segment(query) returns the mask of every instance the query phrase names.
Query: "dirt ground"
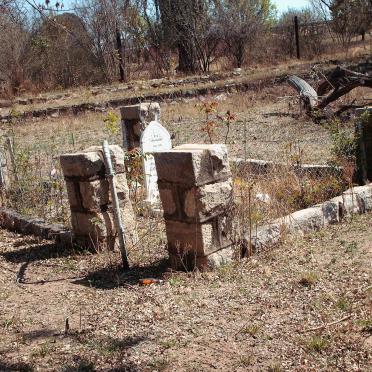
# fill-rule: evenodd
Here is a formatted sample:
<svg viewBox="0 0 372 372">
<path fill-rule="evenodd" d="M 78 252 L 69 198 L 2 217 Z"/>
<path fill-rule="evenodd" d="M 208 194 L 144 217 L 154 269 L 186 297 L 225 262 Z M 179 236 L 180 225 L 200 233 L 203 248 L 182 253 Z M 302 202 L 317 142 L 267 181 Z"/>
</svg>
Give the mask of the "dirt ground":
<svg viewBox="0 0 372 372">
<path fill-rule="evenodd" d="M 370 215 L 355 216 L 352 220 L 303 237 L 287 237 L 282 245 L 267 251 L 258 253 L 248 260 L 207 273 L 179 273 L 166 271 L 166 253 L 161 223 L 152 229 L 153 235 L 143 237 L 142 244 L 129 254 L 133 270 L 123 274 L 118 268 L 120 260 L 118 253 L 90 254 L 86 252 L 63 251 L 45 241 L 39 241 L 2 230 L 0 236 L 0 371 L 7 371 L 213 371 L 244 371 L 248 370 L 267 371 L 369 371 L 372 342 L 371 293 L 372 219 Z M 164 284 L 141 287 L 137 285 L 138 279 L 145 277 L 163 278 Z"/>
</svg>

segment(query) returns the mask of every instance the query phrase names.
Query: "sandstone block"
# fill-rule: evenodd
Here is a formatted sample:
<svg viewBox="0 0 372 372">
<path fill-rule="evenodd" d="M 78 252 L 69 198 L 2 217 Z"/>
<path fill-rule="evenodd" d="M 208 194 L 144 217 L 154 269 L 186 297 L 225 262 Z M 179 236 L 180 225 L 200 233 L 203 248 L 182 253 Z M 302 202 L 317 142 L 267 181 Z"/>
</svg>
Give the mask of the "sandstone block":
<svg viewBox="0 0 372 372">
<path fill-rule="evenodd" d="M 60 156 L 60 162 L 63 173 L 65 177 L 81 177 L 86 178 L 93 177 L 99 174 L 104 175 L 104 164 L 101 158 L 97 152 L 80 152 L 78 153 L 68 154 L 64 154 Z"/>
<path fill-rule="evenodd" d="M 166 220 L 166 229 L 169 253 L 183 255 L 190 255 L 203 256 L 207 255 L 232 244 L 232 238 L 230 234 L 231 230 L 231 220 L 225 217 L 218 217 L 213 220 L 202 224 L 191 224 L 182 222 Z"/>
<path fill-rule="evenodd" d="M 185 145 L 179 146 L 170 151 L 157 153 L 154 154 L 158 178 L 160 182 L 180 183 L 186 185 L 195 185 L 197 186 L 228 178 L 231 174 L 226 145 L 199 145 Z"/>
<path fill-rule="evenodd" d="M 114 235 L 116 232 L 114 225 L 114 218 L 112 212 L 95 212 L 87 213 L 75 212 L 71 212 L 71 222 L 73 230 L 75 235 L 80 236 L 87 236 L 91 237 L 93 241 L 99 241 L 105 238 L 110 235 Z"/>
<path fill-rule="evenodd" d="M 360 199 L 362 203 L 365 210 L 366 211 L 371 211 L 372 209 L 372 184 L 369 184 L 369 185 L 354 187 L 352 190 L 353 193 L 357 195 Z"/>
<path fill-rule="evenodd" d="M 120 146 L 116 145 L 110 145 L 109 147 L 113 168 L 116 174 L 125 172 L 125 153 L 124 151 Z M 94 152 L 98 153 L 100 157 L 104 168 L 104 160 L 102 146 L 92 146 L 84 150 L 84 152 Z"/>
<path fill-rule="evenodd" d="M 69 200 L 70 208 L 78 210 L 82 209 L 82 203 L 80 193 L 80 189 L 79 182 L 73 181 L 66 181 L 66 186 L 68 198 Z"/>
<path fill-rule="evenodd" d="M 109 204 L 110 195 L 109 192 L 109 183 L 107 179 L 101 179 L 96 181 L 86 182 L 80 182 L 79 185 L 80 193 L 82 201 L 82 207 L 90 211 L 100 211 L 102 206 Z"/>
<path fill-rule="evenodd" d="M 182 221 L 191 223 L 207 221 L 212 218 L 222 214 L 227 214 L 233 202 L 233 188 L 232 179 L 230 178 L 220 182 L 193 187 L 160 182 L 158 184 L 165 218 L 168 220 Z"/>
<path fill-rule="evenodd" d="M 149 103 L 142 103 L 134 105 L 125 106 L 121 108 L 121 116 L 123 120 L 134 120 L 145 121 L 149 122 L 156 119 L 156 118 L 160 119 L 160 107 L 159 103 L 155 102 Z"/>
<path fill-rule="evenodd" d="M 169 264 L 173 269 L 178 270 L 193 270 L 198 269 L 204 271 L 210 269 L 215 269 L 223 265 L 231 263 L 234 259 L 238 258 L 239 254 L 236 251 L 235 247 L 230 246 L 210 254 L 206 256 L 197 256 L 190 254 L 189 255 L 169 254 Z"/>
<path fill-rule="evenodd" d="M 173 190 L 175 189 L 171 187 L 169 188 L 161 188 L 159 187 L 160 198 L 162 203 L 163 210 L 165 215 L 171 216 L 176 214 L 177 210 L 177 190 Z"/>
<path fill-rule="evenodd" d="M 216 216 L 223 213 L 226 213 L 228 208 L 232 205 L 233 189 L 232 178 L 225 181 L 205 185 L 198 187 L 194 187 L 185 193 L 183 203 L 185 216 L 200 221 L 207 220 L 208 218 Z"/>
</svg>

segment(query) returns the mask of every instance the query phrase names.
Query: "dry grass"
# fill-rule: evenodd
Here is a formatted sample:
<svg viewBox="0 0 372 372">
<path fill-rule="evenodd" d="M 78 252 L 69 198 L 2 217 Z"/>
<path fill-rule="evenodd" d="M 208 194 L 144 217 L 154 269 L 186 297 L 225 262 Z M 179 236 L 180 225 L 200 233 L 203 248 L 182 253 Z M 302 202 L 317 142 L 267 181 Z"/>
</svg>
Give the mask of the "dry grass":
<svg viewBox="0 0 372 372">
<path fill-rule="evenodd" d="M 0 369 L 49 370 L 193 371 L 296 370 L 368 370 L 371 338 L 370 329 L 370 276 L 372 215 L 365 215 L 343 224 L 300 238 L 289 237 L 283 246 L 261 253 L 250 260 L 223 267 L 213 273 L 178 273 L 166 271 L 162 259 L 166 259 L 166 250 L 158 227 L 130 256 L 133 271 L 123 274 L 118 268 L 120 258 L 118 253 L 102 253 L 95 255 L 58 250 L 47 243 L 1 231 L 0 256 L 1 307 Z M 165 284 L 139 288 L 137 279 L 150 276 L 164 278 Z M 22 265 L 25 271 L 24 284 L 15 284 L 16 273 Z M 345 321 L 313 331 L 309 330 L 347 317 Z M 65 318 L 69 319 L 69 332 L 65 334 Z M 303 286 L 304 277 L 311 285 Z M 353 250 L 348 249 L 347 244 L 353 244 Z"/>
<path fill-rule="evenodd" d="M 289 164 L 301 162 L 326 163 L 332 160 L 330 131 L 325 127 L 315 124 L 297 111 L 299 106 L 289 106 L 290 101 L 281 96 L 293 94 L 286 84 L 265 88 L 257 92 L 248 92 L 244 94 L 224 94 L 207 98 L 176 101 L 162 105 L 162 122 L 173 136 L 173 145 L 185 143 L 208 143 L 209 139 L 203 128 L 206 118 L 203 109 L 205 99 L 218 103 L 212 118 L 225 115 L 228 110 L 237 116 L 231 123 L 227 141 L 230 157 L 255 158 L 285 162 Z M 3 198 L 2 204 L 14 207 L 24 213 L 46 218 L 52 221 L 67 223 L 69 219 L 67 207 L 61 210 L 60 206 L 67 205 L 63 179 L 59 177 L 56 182 L 50 180 L 51 169 L 59 169 L 59 155 L 63 153 L 79 151 L 89 146 L 99 144 L 107 137 L 111 143 L 121 143 L 120 129 L 117 133 L 105 129 L 104 120 L 109 114 L 88 112 L 77 116 L 49 118 L 29 121 L 20 120 L 1 125 L 0 132 L 1 137 L 11 136 L 14 140 L 17 157 L 20 163 L 19 171 L 24 170 L 20 178 L 23 182 L 21 195 L 17 192 L 19 186 L 13 188 L 16 192 Z M 334 179 L 320 181 L 297 177 L 289 170 L 255 179 L 255 193 L 267 193 L 273 200 L 269 205 L 261 204 L 254 207 L 258 215 L 264 215 L 268 218 L 281 216 L 303 207 L 323 201 L 341 192 L 344 184 Z M 226 123 L 216 119 L 216 127 L 213 134 L 214 142 L 220 143 L 225 141 Z M 44 195 L 44 187 L 46 183 L 54 187 L 53 191 Z M 248 175 L 244 178 L 249 181 L 252 176 Z M 111 111 L 119 116 L 119 111 Z"/>
<path fill-rule="evenodd" d="M 201 87 L 208 88 L 219 86 L 223 86 L 228 83 L 248 82 L 263 79 L 273 78 L 279 75 L 288 74 L 298 74 L 304 72 L 308 72 L 310 65 L 326 63 L 328 69 L 333 65 L 329 63 L 329 60 L 340 60 L 352 62 L 352 61 L 370 54 L 369 38 L 365 43 L 358 43 L 351 48 L 346 55 L 344 51 L 337 52 L 333 51 L 320 57 L 306 60 L 287 60 L 269 64 L 262 63 L 247 67 L 242 70 L 241 76 L 236 76 L 232 75 L 231 71 L 220 72 L 211 72 L 214 82 L 203 81 L 203 76 L 192 76 L 173 78 L 167 78 L 148 80 L 135 80 L 125 84 L 117 83 L 92 87 L 81 87 L 67 90 L 42 93 L 36 97 L 31 95 L 26 95 L 22 98 L 28 99 L 36 98 L 43 101 L 34 103 L 22 104 L 14 104 L 11 109 L 15 112 L 28 112 L 41 109 L 70 105 L 78 105 L 82 103 L 100 103 L 107 102 L 114 99 L 120 99 L 130 97 L 140 97 L 149 94 L 153 95 L 156 94 L 175 92 L 180 89 L 186 90 L 190 90 Z M 8 114 L 8 109 L 0 109 L 0 114 Z"/>
</svg>

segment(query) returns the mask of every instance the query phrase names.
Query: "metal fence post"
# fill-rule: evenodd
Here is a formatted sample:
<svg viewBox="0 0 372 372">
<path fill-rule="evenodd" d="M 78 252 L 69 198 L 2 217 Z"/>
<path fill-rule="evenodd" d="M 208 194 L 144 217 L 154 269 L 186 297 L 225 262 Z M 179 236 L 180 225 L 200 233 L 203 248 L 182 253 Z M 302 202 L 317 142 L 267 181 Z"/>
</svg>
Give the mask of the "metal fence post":
<svg viewBox="0 0 372 372">
<path fill-rule="evenodd" d="M 126 249 L 124 231 L 121 215 L 118 197 L 117 195 L 115 181 L 115 173 L 112 166 L 111 157 L 109 147 L 107 140 L 103 141 L 103 150 L 104 158 L 107 170 L 107 176 L 109 180 L 110 184 L 110 189 L 113 205 L 115 222 L 118 233 L 120 249 L 122 258 L 123 266 L 125 270 L 129 269 L 129 264 Z"/>
</svg>

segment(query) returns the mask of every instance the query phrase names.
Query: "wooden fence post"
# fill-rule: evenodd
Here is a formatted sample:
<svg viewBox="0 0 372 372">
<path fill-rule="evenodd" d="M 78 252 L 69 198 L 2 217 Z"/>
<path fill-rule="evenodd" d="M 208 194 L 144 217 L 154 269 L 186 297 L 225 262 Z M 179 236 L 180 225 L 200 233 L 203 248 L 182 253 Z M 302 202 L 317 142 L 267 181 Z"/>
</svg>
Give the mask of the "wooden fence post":
<svg viewBox="0 0 372 372">
<path fill-rule="evenodd" d="M 299 29 L 298 18 L 296 15 L 294 18 L 295 37 L 296 45 L 296 49 L 297 59 L 300 59 L 300 50 L 299 33 Z"/>
</svg>

